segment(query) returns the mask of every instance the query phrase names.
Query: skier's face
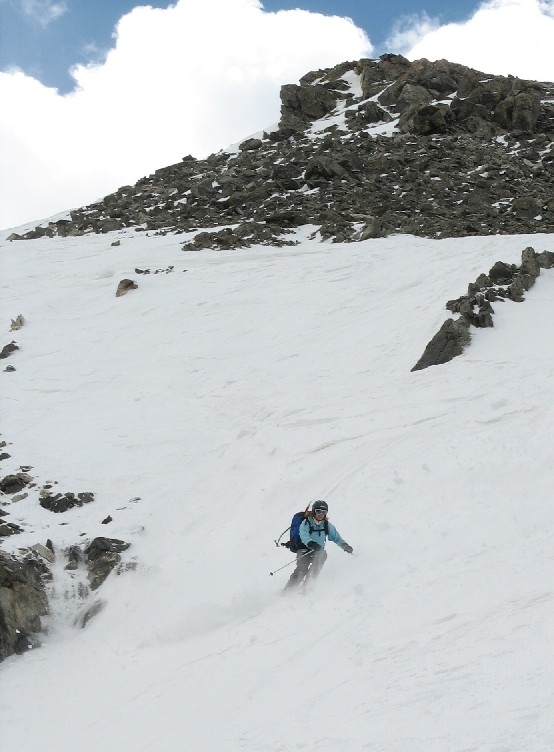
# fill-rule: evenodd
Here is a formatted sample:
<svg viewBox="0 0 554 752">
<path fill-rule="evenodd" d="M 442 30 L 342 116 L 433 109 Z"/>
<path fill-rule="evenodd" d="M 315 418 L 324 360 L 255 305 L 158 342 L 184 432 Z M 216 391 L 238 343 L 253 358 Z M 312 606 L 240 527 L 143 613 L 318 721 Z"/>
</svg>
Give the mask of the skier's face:
<svg viewBox="0 0 554 752">
<path fill-rule="evenodd" d="M 314 515 L 316 519 L 318 522 L 322 521 L 325 516 L 325 512 L 320 510 L 318 510 L 314 512 Z"/>
</svg>

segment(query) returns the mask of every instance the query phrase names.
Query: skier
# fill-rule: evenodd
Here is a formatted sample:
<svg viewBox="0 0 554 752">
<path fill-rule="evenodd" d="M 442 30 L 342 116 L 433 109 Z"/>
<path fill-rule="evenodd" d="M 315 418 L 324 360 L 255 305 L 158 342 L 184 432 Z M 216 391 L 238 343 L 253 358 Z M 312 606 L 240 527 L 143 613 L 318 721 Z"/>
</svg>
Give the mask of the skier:
<svg viewBox="0 0 554 752">
<path fill-rule="evenodd" d="M 312 510 L 308 512 L 299 529 L 301 544 L 297 552 L 296 568 L 290 577 L 285 589 L 291 589 L 297 587 L 303 580 L 316 579 L 328 555 L 324 549 L 327 538 L 338 545 L 347 553 L 353 553 L 353 548 L 343 540 L 335 527 L 327 520 L 328 505 L 325 501 L 317 500 L 312 504 Z"/>
</svg>

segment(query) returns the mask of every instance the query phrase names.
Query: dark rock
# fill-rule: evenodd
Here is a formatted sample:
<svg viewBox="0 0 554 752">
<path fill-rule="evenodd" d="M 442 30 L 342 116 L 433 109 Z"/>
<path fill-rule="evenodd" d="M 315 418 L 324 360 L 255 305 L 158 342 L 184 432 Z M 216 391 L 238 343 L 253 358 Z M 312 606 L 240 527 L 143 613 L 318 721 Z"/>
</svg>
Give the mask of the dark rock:
<svg viewBox="0 0 554 752">
<path fill-rule="evenodd" d="M 402 132 L 423 135 L 437 134 L 446 132 L 453 118 L 450 108 L 446 105 L 429 105 L 422 107 L 416 107 L 407 111 L 406 115 L 400 118 L 399 123 L 399 127 Z"/>
<path fill-rule="evenodd" d="M 524 302 L 524 292 L 528 289 L 527 282 L 526 278 L 522 275 L 516 275 L 507 290 L 507 295 L 512 301 L 517 302 Z"/>
<path fill-rule="evenodd" d="M 347 170 L 336 160 L 330 157 L 318 156 L 310 160 L 307 165 L 305 172 L 305 182 L 311 188 L 324 184 L 336 178 L 349 181 L 350 176 Z"/>
<path fill-rule="evenodd" d="M 96 590 L 105 580 L 108 576 L 121 562 L 121 558 L 120 553 L 128 549 L 131 545 L 121 540 L 102 537 L 97 537 L 92 542 L 85 550 L 90 586 L 91 590 Z"/>
<path fill-rule="evenodd" d="M 540 274 L 540 264 L 538 260 L 537 255 L 532 247 L 528 247 L 522 251 L 521 260 L 521 274 L 529 277 L 529 283 L 528 290 L 533 285 L 536 279 Z"/>
<path fill-rule="evenodd" d="M 302 129 L 308 123 L 329 114 L 336 107 L 337 95 L 323 86 L 318 84 L 301 86 L 290 84 L 281 88 L 281 126 L 297 131 Z"/>
<path fill-rule="evenodd" d="M 293 164 L 277 164 L 272 167 L 270 177 L 274 182 L 278 190 L 295 190 L 301 187 L 302 181 L 302 172 L 299 167 Z"/>
<path fill-rule="evenodd" d="M 514 273 L 514 266 L 498 261 L 494 265 L 490 270 L 488 275 L 492 285 L 503 285 L 508 284 L 512 281 Z"/>
<path fill-rule="evenodd" d="M 480 274 L 477 278 L 475 282 L 475 286 L 480 290 L 487 288 L 492 284 L 489 276 L 485 274 Z"/>
<path fill-rule="evenodd" d="M 541 109 L 541 98 L 539 92 L 530 89 L 515 95 L 509 95 L 498 104 L 494 112 L 494 120 L 505 128 L 511 131 L 526 133 L 531 133 L 535 130 Z"/>
<path fill-rule="evenodd" d="M 540 273 L 542 259 L 548 261 L 551 257 L 536 254 L 532 247 L 528 247 L 521 253 L 521 266 L 510 265 L 497 261 L 488 274 L 480 274 L 475 283 L 468 284 L 468 295 L 447 302 L 446 307 L 454 313 L 460 313 L 459 321 L 447 320 L 441 329 L 428 345 L 421 359 L 412 370 L 419 370 L 443 361 L 443 357 L 450 359 L 461 352 L 469 341 L 469 327 L 472 325 L 479 328 L 493 327 L 493 309 L 489 302 L 508 298 L 515 302 L 523 302 L 524 293 L 532 287 Z M 494 288 L 493 283 L 509 285 L 505 288 Z M 460 335 L 459 341 L 455 343 L 458 335 Z"/>
<path fill-rule="evenodd" d="M 480 305 L 479 309 L 474 322 L 476 327 L 483 328 L 488 328 L 494 326 L 492 316 L 494 311 L 492 307 L 488 301 Z"/>
<path fill-rule="evenodd" d="M 82 560 L 82 555 L 79 546 L 74 545 L 69 547 L 65 553 L 68 562 L 64 569 L 71 571 L 77 570 Z"/>
<path fill-rule="evenodd" d="M 46 490 L 42 489 L 40 493 L 40 506 L 54 513 L 63 513 L 74 507 L 80 507 L 87 503 L 94 501 L 94 493 L 90 492 L 85 492 L 76 494 L 69 492 L 64 494 L 60 493 L 53 495 Z"/>
<path fill-rule="evenodd" d="M 116 293 L 116 298 L 124 295 L 131 290 L 137 289 L 138 287 L 137 283 L 132 280 L 128 279 L 124 279 L 119 282 Z"/>
<path fill-rule="evenodd" d="M 0 482 L 0 491 L 5 494 L 11 495 L 22 491 L 33 479 L 26 473 L 22 472 L 5 476 Z"/>
<path fill-rule="evenodd" d="M 375 95 L 384 88 L 382 84 L 386 81 L 392 81 L 402 76 L 410 68 L 411 64 L 409 60 L 400 55 L 390 54 L 384 54 L 377 60 L 364 59 L 359 62 L 358 67 L 363 98 L 367 99 Z"/>
<path fill-rule="evenodd" d="M 42 629 L 41 618 L 49 611 L 44 581 L 49 572 L 47 566 L 34 558 L 22 560 L 0 552 L 0 661 L 15 653 L 20 654 L 37 644 L 36 636 Z"/>
<path fill-rule="evenodd" d="M 10 356 L 16 351 L 20 349 L 18 345 L 13 341 L 12 342 L 4 346 L 0 352 L 0 359 L 4 359 Z"/>
<path fill-rule="evenodd" d="M 303 212 L 292 210 L 288 211 L 283 211 L 268 215 L 265 219 L 266 224 L 275 225 L 281 228 L 285 228 L 298 227 L 308 223 L 308 215 Z"/>
<path fill-rule="evenodd" d="M 462 320 L 447 319 L 443 324 L 440 329 L 427 346 L 422 356 L 416 364 L 411 370 L 414 371 L 421 370 L 433 365 L 438 365 L 448 362 L 457 356 L 461 354 L 470 341 L 470 337 L 468 325 Z"/>
<path fill-rule="evenodd" d="M 364 126 L 380 122 L 390 122 L 393 118 L 388 112 L 373 101 L 369 101 L 359 105 L 355 111 L 349 110 L 344 114 L 352 129 L 354 120 L 358 126 Z"/>
<path fill-rule="evenodd" d="M 238 148 L 242 151 L 254 151 L 258 149 L 262 146 L 262 140 L 255 138 L 251 138 L 242 142 Z"/>
<path fill-rule="evenodd" d="M 549 269 L 554 267 L 554 252 L 544 251 L 537 255 L 537 260 L 540 267 L 545 269 Z"/>
<path fill-rule="evenodd" d="M 14 523 L 0 523 L 0 537 L 7 537 L 12 535 L 21 533 L 23 530 L 21 527 Z"/>
<path fill-rule="evenodd" d="M 542 201 L 532 196 L 522 196 L 514 199 L 512 203 L 511 209 L 514 215 L 519 218 L 529 220 L 541 215 L 542 209 Z"/>
</svg>

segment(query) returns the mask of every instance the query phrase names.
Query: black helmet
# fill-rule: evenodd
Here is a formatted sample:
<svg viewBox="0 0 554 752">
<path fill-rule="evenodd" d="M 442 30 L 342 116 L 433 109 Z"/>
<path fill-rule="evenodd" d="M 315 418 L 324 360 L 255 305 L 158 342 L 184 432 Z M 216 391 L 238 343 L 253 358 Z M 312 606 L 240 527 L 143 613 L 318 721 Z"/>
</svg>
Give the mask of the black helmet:
<svg viewBox="0 0 554 752">
<path fill-rule="evenodd" d="M 312 503 L 312 510 L 315 514 L 317 511 L 322 512 L 324 512 L 326 516 L 328 512 L 328 505 L 325 501 L 321 500 L 318 500 Z"/>
</svg>

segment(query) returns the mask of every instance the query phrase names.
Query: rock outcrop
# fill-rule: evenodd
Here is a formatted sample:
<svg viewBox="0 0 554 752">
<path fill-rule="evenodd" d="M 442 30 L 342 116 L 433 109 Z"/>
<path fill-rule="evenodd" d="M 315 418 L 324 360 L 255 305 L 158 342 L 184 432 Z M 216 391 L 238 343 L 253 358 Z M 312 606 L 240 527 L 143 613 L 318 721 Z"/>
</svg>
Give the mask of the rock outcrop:
<svg viewBox="0 0 554 752">
<path fill-rule="evenodd" d="M 487 274 L 481 274 L 475 282 L 469 284 L 467 294 L 446 303 L 446 308 L 452 312 L 460 314 L 459 319 L 448 318 L 428 344 L 423 354 L 411 371 L 421 370 L 430 366 L 446 363 L 461 354 L 470 341 L 470 330 L 472 326 L 478 328 L 492 327 L 494 310 L 491 303 L 495 301 L 510 300 L 521 303 L 524 299 L 524 293 L 533 286 L 542 268 L 549 269 L 554 266 L 554 252 L 547 251 L 537 254 L 531 246 L 522 251 L 520 266 L 499 261 L 494 264 Z"/>
<path fill-rule="evenodd" d="M 40 558 L 31 556 L 22 560 L 0 552 L 0 661 L 14 653 L 19 654 L 38 644 L 38 633 L 42 631 L 41 619 L 48 611 L 48 604 L 45 587 L 45 583 L 49 578 L 49 570 Z"/>
<path fill-rule="evenodd" d="M 55 596 L 75 600 L 76 623 L 83 628 L 99 611 L 104 601 L 90 598 L 91 593 L 99 588 L 112 571 L 119 573 L 134 568 L 135 562 L 122 560 L 121 553 L 130 548 L 130 543 L 116 538 L 96 537 L 91 540 L 85 538 L 71 545 L 56 548 L 50 539 L 43 543 L 39 542 L 12 549 L 15 553 L 0 552 L 0 661 L 14 653 L 20 653 L 38 644 L 43 627 L 41 618 L 49 612 L 48 598 L 62 586 L 62 592 Z M 18 503 L 25 499 L 57 514 L 94 502 L 94 492 L 54 492 L 57 481 L 49 480 L 41 486 L 30 473 L 31 466 L 21 466 L 20 470 L 0 478 L 0 540 L 18 536 L 25 531 L 26 525 Z M 62 585 L 53 581 L 50 566 L 58 558 L 64 559 L 67 581 Z M 17 523 L 10 521 L 10 515 L 17 510 Z M 100 522 L 107 525 L 113 519 L 109 515 Z M 1 441 L 0 447 L 5 447 L 7 442 Z"/>
<path fill-rule="evenodd" d="M 281 120 L 277 130 L 244 141 L 235 153 L 221 152 L 199 161 L 188 155 L 182 162 L 159 170 L 89 206 L 72 212 L 69 219 L 50 223 L 25 234 L 25 238 L 103 233 L 129 227 L 161 234 L 201 231 L 185 248 L 226 250 L 256 244 L 276 245 L 293 242 L 286 235 L 298 225 L 311 224 L 319 228 L 322 237 L 345 242 L 400 233 L 431 237 L 554 232 L 554 84 L 490 75 L 448 61 L 410 61 L 398 55 L 384 55 L 379 59 L 343 63 L 335 68 L 307 73 L 298 84 L 281 87 Z"/>
<path fill-rule="evenodd" d="M 76 494 L 71 492 L 52 494 L 48 491 L 42 490 L 40 496 L 40 506 L 54 513 L 62 513 L 74 507 L 80 507 L 95 500 L 93 492 L 80 492 Z"/>
<path fill-rule="evenodd" d="M 113 570 L 121 564 L 121 553 L 129 548 L 130 544 L 122 540 L 102 537 L 96 537 L 85 550 L 90 586 L 91 590 L 96 590 Z"/>
</svg>

